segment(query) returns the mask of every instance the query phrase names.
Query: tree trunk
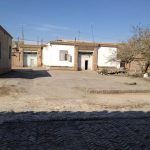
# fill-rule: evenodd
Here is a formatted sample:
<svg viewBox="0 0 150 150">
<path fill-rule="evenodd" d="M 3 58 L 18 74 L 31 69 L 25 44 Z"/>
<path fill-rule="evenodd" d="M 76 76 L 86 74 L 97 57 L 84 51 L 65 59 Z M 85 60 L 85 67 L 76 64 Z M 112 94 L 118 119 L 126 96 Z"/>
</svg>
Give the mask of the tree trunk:
<svg viewBox="0 0 150 150">
<path fill-rule="evenodd" d="M 145 72 L 145 70 L 143 66 L 143 65 L 140 60 L 138 61 L 136 62 L 138 62 L 138 66 L 139 66 L 142 74 L 146 73 Z"/>
<path fill-rule="evenodd" d="M 150 65 L 150 62 L 146 62 L 145 64 L 144 73 L 147 73 L 148 69 Z"/>
</svg>

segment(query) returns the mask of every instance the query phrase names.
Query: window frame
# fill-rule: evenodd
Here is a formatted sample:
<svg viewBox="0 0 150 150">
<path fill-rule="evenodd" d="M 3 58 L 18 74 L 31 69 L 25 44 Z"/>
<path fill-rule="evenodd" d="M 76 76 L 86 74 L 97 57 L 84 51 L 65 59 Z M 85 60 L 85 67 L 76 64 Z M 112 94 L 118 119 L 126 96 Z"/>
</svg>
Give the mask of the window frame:
<svg viewBox="0 0 150 150">
<path fill-rule="evenodd" d="M 59 53 L 59 61 L 68 61 L 68 50 L 60 50 Z M 65 56 L 62 56 L 63 55 Z"/>
</svg>

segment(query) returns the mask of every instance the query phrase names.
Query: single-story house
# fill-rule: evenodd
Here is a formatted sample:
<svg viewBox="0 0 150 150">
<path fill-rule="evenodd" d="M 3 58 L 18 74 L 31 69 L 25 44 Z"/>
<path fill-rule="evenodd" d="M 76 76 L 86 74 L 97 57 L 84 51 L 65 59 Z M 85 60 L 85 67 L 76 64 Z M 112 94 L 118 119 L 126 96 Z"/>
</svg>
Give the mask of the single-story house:
<svg viewBox="0 0 150 150">
<path fill-rule="evenodd" d="M 11 70 L 11 52 L 12 46 L 11 48 L 12 42 L 12 37 L 0 24 L 0 74 L 8 72 Z"/>
<path fill-rule="evenodd" d="M 12 52 L 13 56 L 12 54 L 12 67 L 40 67 L 42 64 L 42 46 L 37 44 L 38 45 L 34 44 L 27 44 L 23 42 L 25 41 L 13 41 Z"/>
<path fill-rule="evenodd" d="M 101 43 L 82 41 L 60 40 L 56 40 L 54 41 L 50 41 L 47 45 L 43 47 L 42 54 L 42 62 L 43 66 L 49 67 L 51 69 L 67 69 L 76 71 L 81 70 L 93 70 L 95 71 L 99 69 L 108 68 L 120 68 L 120 61 L 116 61 L 111 58 L 117 57 L 117 44 L 113 43 Z"/>
</svg>

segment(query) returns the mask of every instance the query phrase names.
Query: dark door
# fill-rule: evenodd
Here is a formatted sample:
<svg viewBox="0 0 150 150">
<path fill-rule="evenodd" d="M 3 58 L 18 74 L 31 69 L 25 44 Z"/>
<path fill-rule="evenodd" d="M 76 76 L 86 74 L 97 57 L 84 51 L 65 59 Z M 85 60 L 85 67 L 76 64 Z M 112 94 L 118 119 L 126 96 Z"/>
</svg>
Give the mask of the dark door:
<svg viewBox="0 0 150 150">
<path fill-rule="evenodd" d="M 85 70 L 88 70 L 88 60 L 85 60 Z"/>
</svg>

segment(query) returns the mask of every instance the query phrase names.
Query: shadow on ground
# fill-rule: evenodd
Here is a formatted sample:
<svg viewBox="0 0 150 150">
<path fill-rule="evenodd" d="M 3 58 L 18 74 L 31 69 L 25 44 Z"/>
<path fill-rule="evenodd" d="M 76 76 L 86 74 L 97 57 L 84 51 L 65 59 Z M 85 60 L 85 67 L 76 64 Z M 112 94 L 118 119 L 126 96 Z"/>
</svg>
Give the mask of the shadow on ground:
<svg viewBox="0 0 150 150">
<path fill-rule="evenodd" d="M 43 77 L 51 77 L 51 75 L 45 70 L 39 70 L 25 69 L 14 69 L 10 72 L 5 74 L 0 75 L 0 78 L 20 78 L 29 79 L 33 79 Z"/>
<path fill-rule="evenodd" d="M 0 143 L 1 149 L 26 150 L 24 149 L 33 150 L 83 150 L 118 150 L 127 149 L 136 150 L 140 149 L 146 150 L 150 149 L 150 112 L 145 113 L 143 112 L 133 112 L 135 111 L 127 112 L 110 112 L 105 111 L 101 112 L 36 112 L 38 113 L 30 112 L 19 113 L 9 112 L 0 112 Z"/>
</svg>

